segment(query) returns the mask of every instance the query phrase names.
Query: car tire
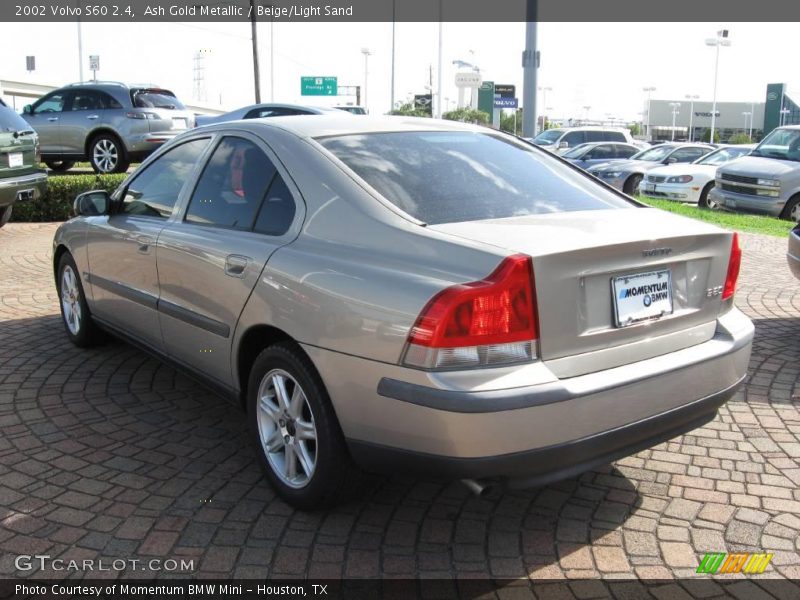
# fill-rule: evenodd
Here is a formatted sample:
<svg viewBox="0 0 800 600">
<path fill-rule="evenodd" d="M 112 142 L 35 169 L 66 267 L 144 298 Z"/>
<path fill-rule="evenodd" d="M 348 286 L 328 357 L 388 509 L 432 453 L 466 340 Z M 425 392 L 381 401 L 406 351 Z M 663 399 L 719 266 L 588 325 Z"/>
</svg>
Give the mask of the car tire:
<svg viewBox="0 0 800 600">
<path fill-rule="evenodd" d="M 57 161 L 45 161 L 46 166 L 51 170 L 55 172 L 62 173 L 67 171 L 75 165 L 75 161 L 63 160 Z"/>
<path fill-rule="evenodd" d="M 635 196 L 637 192 L 639 185 L 644 177 L 640 174 L 633 174 L 626 180 L 623 192 L 631 196 Z"/>
<path fill-rule="evenodd" d="M 781 218 L 783 219 L 792 221 L 796 223 L 800 223 L 800 193 L 791 198 L 786 204 L 781 214 Z"/>
<path fill-rule="evenodd" d="M 12 204 L 1 209 L 0 210 L 0 228 L 10 221 L 13 209 Z"/>
<path fill-rule="evenodd" d="M 247 418 L 250 431 L 261 466 L 267 478 L 280 497 L 295 508 L 309 510 L 332 505 L 342 500 L 346 490 L 352 490 L 354 481 L 360 476 L 358 470 L 353 464 L 327 392 L 319 375 L 310 360 L 295 343 L 282 342 L 268 347 L 258 355 L 250 372 L 247 390 Z"/>
<path fill-rule="evenodd" d="M 715 201 L 710 200 L 709 195 L 710 191 L 715 187 L 715 183 L 712 181 L 707 184 L 703 189 L 699 198 L 698 203 L 698 207 L 702 209 L 715 210 L 720 210 L 720 205 Z"/>
<path fill-rule="evenodd" d="M 57 290 L 63 323 L 70 341 L 78 347 L 89 347 L 97 344 L 103 340 L 103 333 L 92 320 L 77 267 L 72 256 L 66 251 L 61 257 L 58 264 Z"/>
<path fill-rule="evenodd" d="M 89 145 L 89 160 L 94 171 L 100 174 L 122 173 L 126 171 L 130 164 L 124 146 L 116 136 L 109 134 L 101 134 L 93 139 Z"/>
</svg>

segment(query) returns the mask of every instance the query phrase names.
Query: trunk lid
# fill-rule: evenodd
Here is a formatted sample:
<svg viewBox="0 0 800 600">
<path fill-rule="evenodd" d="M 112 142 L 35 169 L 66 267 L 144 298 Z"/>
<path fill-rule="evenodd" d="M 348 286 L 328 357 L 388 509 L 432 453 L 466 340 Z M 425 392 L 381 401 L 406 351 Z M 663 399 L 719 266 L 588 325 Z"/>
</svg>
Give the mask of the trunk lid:
<svg viewBox="0 0 800 600">
<path fill-rule="evenodd" d="M 716 318 L 721 308 L 721 290 L 726 278 L 732 233 L 703 223 L 649 208 L 572 212 L 484 221 L 435 225 L 433 229 L 532 256 L 539 321 L 539 351 L 542 359 L 558 365 L 557 376 L 570 376 L 640 360 L 705 341 L 714 335 Z M 672 313 L 619 326 L 618 314 L 638 316 L 633 310 L 646 311 L 644 296 L 662 299 L 651 306 L 666 306 L 662 291 L 668 287 L 671 293 Z M 636 277 L 649 273 L 662 275 L 648 278 Z M 582 360 L 568 360 L 580 356 Z"/>
<path fill-rule="evenodd" d="M 11 109 L 0 105 L 0 178 L 4 178 L 32 173 L 36 171 L 38 167 L 35 154 L 35 149 L 37 137 L 31 126 Z"/>
</svg>

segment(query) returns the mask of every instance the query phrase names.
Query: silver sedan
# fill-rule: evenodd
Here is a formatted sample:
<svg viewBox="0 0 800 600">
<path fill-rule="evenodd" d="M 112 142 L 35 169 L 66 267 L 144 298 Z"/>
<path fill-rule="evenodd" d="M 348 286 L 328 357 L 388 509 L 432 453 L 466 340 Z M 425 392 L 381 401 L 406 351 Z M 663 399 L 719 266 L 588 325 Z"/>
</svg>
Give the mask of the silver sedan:
<svg viewBox="0 0 800 600">
<path fill-rule="evenodd" d="M 359 469 L 421 472 L 463 481 L 476 492 L 488 485 L 534 486 L 573 475 L 661 442 L 709 421 L 745 378 L 753 333 L 752 323 L 733 304 L 741 254 L 736 233 L 643 206 L 544 151 L 491 129 L 427 119 L 340 116 L 258 119 L 210 126 L 184 133 L 145 162 L 112 194 L 91 191 L 76 198 L 77 217 L 60 226 L 54 238 L 54 271 L 67 336 L 80 347 L 99 342 L 104 331 L 127 339 L 185 370 L 243 407 L 266 476 L 283 499 L 302 509 L 332 503 L 352 489 L 350 476 Z"/>
<path fill-rule="evenodd" d="M 197 126 L 201 126 L 243 119 L 268 118 L 287 116 L 338 114 L 344 111 L 337 108 L 319 107 L 303 105 L 279 103 L 263 103 L 245 106 L 221 115 L 212 116 L 208 115 L 200 115 L 196 117 Z"/>
</svg>

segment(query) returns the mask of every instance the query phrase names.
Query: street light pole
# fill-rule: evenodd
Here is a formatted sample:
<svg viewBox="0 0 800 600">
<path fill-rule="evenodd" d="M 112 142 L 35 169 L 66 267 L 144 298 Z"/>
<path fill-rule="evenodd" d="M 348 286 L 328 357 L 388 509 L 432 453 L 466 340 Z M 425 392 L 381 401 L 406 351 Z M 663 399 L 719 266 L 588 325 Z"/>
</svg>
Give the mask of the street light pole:
<svg viewBox="0 0 800 600">
<path fill-rule="evenodd" d="M 544 110 L 542 112 L 542 129 L 536 132 L 539 133 L 544 130 L 544 126 L 546 117 L 546 105 L 547 107 L 546 99 L 546 95 L 548 91 L 552 91 L 552 87 L 538 87 L 538 90 L 542 92 L 542 106 Z"/>
<path fill-rule="evenodd" d="M 714 46 L 716 51 L 713 94 L 712 115 L 710 138 L 709 142 L 714 144 L 714 137 L 716 121 L 716 100 L 718 76 L 718 70 L 720 46 L 730 46 L 732 42 L 728 38 L 728 30 L 719 30 L 715 38 L 708 38 L 705 43 L 709 46 Z"/>
<path fill-rule="evenodd" d="M 685 98 L 690 100 L 690 111 L 689 130 L 689 134 L 688 141 L 691 142 L 693 141 L 693 102 L 700 97 L 697 95 L 686 95 Z"/>
<path fill-rule="evenodd" d="M 744 126 L 743 133 L 747 131 L 748 121 L 748 117 L 751 117 L 752 113 L 750 112 L 744 111 L 746 112 L 741 112 L 744 117 Z"/>
<path fill-rule="evenodd" d="M 442 0 L 439 0 L 438 46 L 437 86 L 436 111 L 435 115 L 437 119 L 442 119 L 442 88 L 443 50 L 443 29 Z"/>
<path fill-rule="evenodd" d="M 367 89 L 368 87 L 368 60 L 369 56 L 373 54 L 368 48 L 362 48 L 361 51 L 364 56 L 365 63 L 364 64 L 364 83 L 363 104 L 364 108 L 368 111 Z"/>
<path fill-rule="evenodd" d="M 523 108 L 522 121 L 523 137 L 531 138 L 535 136 L 537 120 L 537 110 L 536 101 L 538 61 L 537 38 L 538 0 L 526 0 L 526 20 L 525 49 L 522 56 L 523 78 L 523 95 L 522 100 Z"/>
<path fill-rule="evenodd" d="M 672 120 L 671 137 L 671 141 L 674 141 L 675 137 L 676 116 L 679 114 L 678 108 L 682 105 L 677 102 L 671 102 L 670 105 L 672 109 Z"/>
<path fill-rule="evenodd" d="M 646 117 L 645 138 L 646 141 L 650 141 L 652 138 L 650 130 L 650 121 L 651 99 L 651 93 L 657 89 L 653 86 L 641 88 L 647 93 L 647 107 L 646 111 L 647 113 Z"/>
<path fill-rule="evenodd" d="M 251 29 L 251 33 L 253 60 L 254 82 L 255 92 L 255 101 L 258 105 L 261 101 L 260 79 L 259 64 L 259 55 L 257 43 L 257 36 L 256 13 L 254 4 L 254 0 L 250 0 Z"/>
</svg>

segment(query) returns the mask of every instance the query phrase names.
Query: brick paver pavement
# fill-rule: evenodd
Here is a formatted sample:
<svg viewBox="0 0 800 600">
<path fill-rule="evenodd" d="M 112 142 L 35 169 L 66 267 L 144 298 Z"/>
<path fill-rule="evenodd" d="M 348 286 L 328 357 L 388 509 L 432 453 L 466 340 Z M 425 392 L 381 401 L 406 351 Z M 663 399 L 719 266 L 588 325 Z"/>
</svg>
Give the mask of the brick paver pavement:
<svg viewBox="0 0 800 600">
<path fill-rule="evenodd" d="M 602 576 L 656 578 L 692 576 L 703 552 L 773 551 L 772 565 L 763 576 L 800 578 L 800 289 L 785 265 L 785 239 L 744 235 L 745 259 L 736 303 L 757 323 L 748 383 L 708 426 L 593 472 L 544 488 L 471 497 L 462 487 L 404 478 L 377 479 L 362 499 L 326 512 L 298 513 L 276 498 L 262 477 L 245 434 L 244 416 L 202 387 L 140 351 L 118 341 L 84 352 L 68 343 L 58 313 L 50 259 L 54 224 L 11 224 L 0 230 L 0 545 L 0 575 L 46 576 L 48 572 L 16 571 L 13 558 L 19 554 L 45 554 L 66 559 L 167 557 L 194 559 L 194 573 L 210 576 L 375 577 L 481 575 L 561 579 Z"/>
</svg>

